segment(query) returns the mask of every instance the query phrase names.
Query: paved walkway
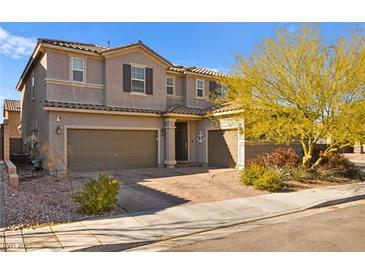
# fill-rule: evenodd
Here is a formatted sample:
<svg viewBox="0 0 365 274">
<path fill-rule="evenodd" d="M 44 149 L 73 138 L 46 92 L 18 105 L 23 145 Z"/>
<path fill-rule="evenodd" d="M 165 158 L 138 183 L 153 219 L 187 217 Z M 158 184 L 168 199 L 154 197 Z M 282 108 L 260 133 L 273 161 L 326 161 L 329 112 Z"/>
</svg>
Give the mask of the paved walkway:
<svg viewBox="0 0 365 274">
<path fill-rule="evenodd" d="M 5 246 L 7 251 L 120 251 L 175 237 L 259 219 L 295 212 L 316 206 L 322 205 L 331 201 L 340 201 L 352 197 L 365 198 L 365 182 L 355 184 L 306 190 L 297 192 L 285 193 L 277 193 L 251 197 L 168 208 L 157 212 L 141 212 L 137 214 L 127 214 L 115 217 L 102 218 L 44 227 L 35 229 L 26 229 L 14 231 L 6 231 L 0 234 L 1 246 Z"/>
</svg>

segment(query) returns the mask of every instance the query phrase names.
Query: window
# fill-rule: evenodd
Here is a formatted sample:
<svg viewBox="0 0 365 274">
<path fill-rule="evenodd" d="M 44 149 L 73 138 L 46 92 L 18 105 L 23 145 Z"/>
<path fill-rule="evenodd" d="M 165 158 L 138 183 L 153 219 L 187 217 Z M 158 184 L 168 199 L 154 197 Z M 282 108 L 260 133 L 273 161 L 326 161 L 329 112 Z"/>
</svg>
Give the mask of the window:
<svg viewBox="0 0 365 274">
<path fill-rule="evenodd" d="M 131 88 L 132 92 L 138 92 L 145 93 L 145 69 L 144 67 L 140 67 L 132 66 L 131 69 Z"/>
<path fill-rule="evenodd" d="M 84 82 L 84 60 L 79 58 L 72 58 L 72 80 L 75 81 L 80 82 Z"/>
<path fill-rule="evenodd" d="M 218 96 L 223 99 L 226 99 L 228 94 L 228 86 L 225 84 L 221 84 L 219 88 Z"/>
<path fill-rule="evenodd" d="M 202 98 L 203 96 L 204 98 L 204 81 L 202 80 L 196 80 L 196 97 Z"/>
<path fill-rule="evenodd" d="M 32 75 L 31 82 L 31 99 L 34 100 L 34 93 L 35 79 L 34 75 Z"/>
<path fill-rule="evenodd" d="M 166 81 L 167 90 L 167 94 L 169 95 L 173 95 L 174 93 L 174 79 L 170 77 L 168 77 Z"/>
</svg>

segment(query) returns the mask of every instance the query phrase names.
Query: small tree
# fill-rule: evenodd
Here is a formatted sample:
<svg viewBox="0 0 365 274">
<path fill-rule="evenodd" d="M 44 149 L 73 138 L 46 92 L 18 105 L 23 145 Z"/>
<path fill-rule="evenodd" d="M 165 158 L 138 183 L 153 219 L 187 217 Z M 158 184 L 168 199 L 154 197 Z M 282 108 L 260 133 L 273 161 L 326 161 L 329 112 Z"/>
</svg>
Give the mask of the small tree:
<svg viewBox="0 0 365 274">
<path fill-rule="evenodd" d="M 234 76 L 224 80 L 229 86 L 229 101 L 243 108 L 242 118 L 245 122 L 245 134 L 248 138 L 259 139 L 264 135 L 267 139 L 279 143 L 300 142 L 304 151 L 303 165 L 314 168 L 330 153 L 351 145 L 356 141 L 365 141 L 365 38 L 360 33 L 354 32 L 350 39 L 339 38 L 335 45 L 329 46 L 321 39 L 318 26 L 302 25 L 299 33 L 290 33 L 283 29 L 276 32 L 276 38 L 267 38 L 254 52 L 249 58 L 245 59 L 241 56 L 237 56 L 237 65 L 233 68 Z M 312 158 L 314 145 L 324 138 L 330 140 L 329 145 L 315 162 Z"/>
</svg>

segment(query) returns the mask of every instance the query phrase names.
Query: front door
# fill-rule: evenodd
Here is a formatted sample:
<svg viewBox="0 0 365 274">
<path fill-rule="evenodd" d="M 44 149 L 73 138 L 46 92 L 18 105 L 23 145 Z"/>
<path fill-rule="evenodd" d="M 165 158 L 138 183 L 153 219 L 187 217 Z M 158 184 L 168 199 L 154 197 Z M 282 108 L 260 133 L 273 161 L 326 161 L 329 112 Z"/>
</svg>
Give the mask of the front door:
<svg viewBox="0 0 365 274">
<path fill-rule="evenodd" d="M 175 133 L 175 153 L 176 161 L 188 161 L 188 141 L 187 122 L 178 122 L 174 125 L 176 126 Z"/>
</svg>

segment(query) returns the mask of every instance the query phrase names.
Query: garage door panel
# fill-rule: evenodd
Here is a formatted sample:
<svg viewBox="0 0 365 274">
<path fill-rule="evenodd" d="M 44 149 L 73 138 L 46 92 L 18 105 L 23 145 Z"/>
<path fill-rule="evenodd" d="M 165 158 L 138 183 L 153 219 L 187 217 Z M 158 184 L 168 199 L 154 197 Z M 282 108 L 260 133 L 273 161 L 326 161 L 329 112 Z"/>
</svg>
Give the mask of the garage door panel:
<svg viewBox="0 0 365 274">
<path fill-rule="evenodd" d="M 237 130 L 210 130 L 208 133 L 208 165 L 212 167 L 235 167 L 238 160 L 238 134 Z"/>
<path fill-rule="evenodd" d="M 73 172 L 80 172 L 110 170 L 118 170 L 134 168 L 145 168 L 157 166 L 157 132 L 153 130 L 100 130 L 78 129 L 70 129 L 68 132 L 68 168 Z"/>
</svg>

